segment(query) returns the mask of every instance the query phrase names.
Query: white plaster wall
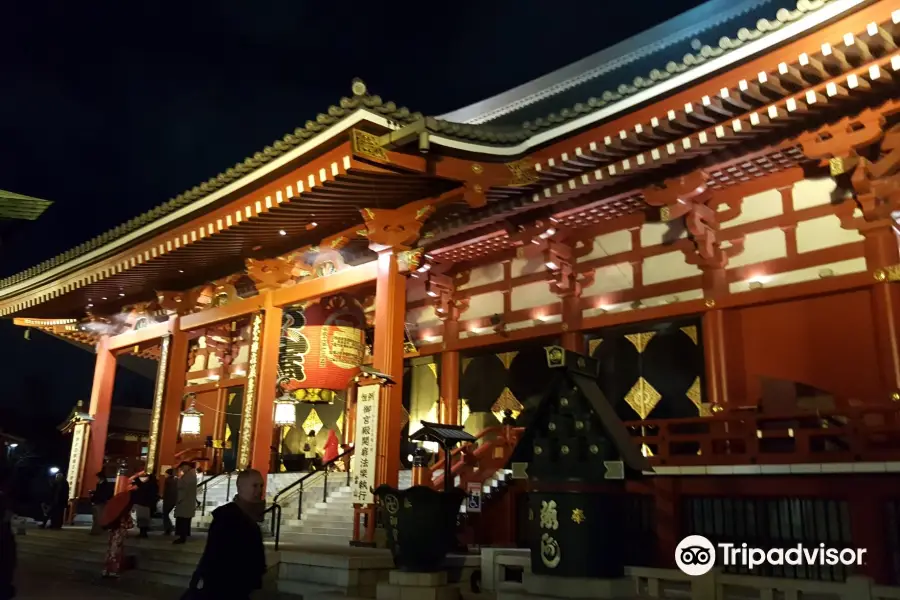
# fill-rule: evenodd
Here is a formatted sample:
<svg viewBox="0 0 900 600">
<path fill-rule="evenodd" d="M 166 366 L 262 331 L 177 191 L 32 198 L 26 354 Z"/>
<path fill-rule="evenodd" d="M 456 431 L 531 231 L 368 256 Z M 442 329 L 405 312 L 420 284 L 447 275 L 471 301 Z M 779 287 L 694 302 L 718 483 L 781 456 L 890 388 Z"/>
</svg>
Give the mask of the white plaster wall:
<svg viewBox="0 0 900 600">
<path fill-rule="evenodd" d="M 475 296 L 470 299 L 469 307 L 461 316 L 461 320 L 465 320 L 476 319 L 491 316 L 495 314 L 503 314 L 504 310 L 504 300 L 502 292 L 492 292 Z"/>
<path fill-rule="evenodd" d="M 775 259 L 787 257 L 787 247 L 784 231 L 780 228 L 776 228 L 748 234 L 744 237 L 744 249 L 742 253 L 731 258 L 728 264 L 728 268 L 735 268 Z"/>
<path fill-rule="evenodd" d="M 632 289 L 634 286 L 634 270 L 632 264 L 625 262 L 596 269 L 593 283 L 582 290 L 583 297 L 598 295 Z"/>
<path fill-rule="evenodd" d="M 500 262 L 480 267 L 477 267 L 471 270 L 469 280 L 466 284 L 458 286 L 458 289 L 463 290 L 487 285 L 502 280 L 504 275 L 503 270 L 503 266 Z"/>
<path fill-rule="evenodd" d="M 783 205 L 781 193 L 777 190 L 769 190 L 764 192 L 745 197 L 740 200 L 740 214 L 736 217 L 721 224 L 722 229 L 729 228 L 778 216 L 783 214 Z M 717 207 L 720 212 L 727 204 Z"/>
<path fill-rule="evenodd" d="M 819 179 L 805 179 L 798 182 L 792 187 L 792 203 L 795 211 L 829 204 L 832 200 L 832 195 L 836 187 L 835 181 L 831 178 L 823 178 Z"/>
<path fill-rule="evenodd" d="M 424 279 L 420 278 L 411 278 L 413 277 L 407 279 L 407 302 L 410 303 L 416 302 L 426 298 Z"/>
<path fill-rule="evenodd" d="M 765 288 L 776 287 L 804 282 L 834 276 L 845 275 L 867 271 L 865 258 L 854 259 L 819 265 L 813 267 L 758 277 L 731 283 L 729 287 L 730 292 L 735 293 L 750 291 L 750 284 L 757 281 L 761 283 Z"/>
<path fill-rule="evenodd" d="M 641 227 L 640 234 L 640 242 L 642 247 L 646 247 L 658 245 L 687 237 L 687 232 L 682 219 L 679 219 L 667 222 L 653 223 L 646 223 Z"/>
<path fill-rule="evenodd" d="M 546 280 L 512 288 L 511 296 L 511 310 L 521 310 L 549 304 L 557 303 L 561 300 L 550 289 L 550 284 Z"/>
<path fill-rule="evenodd" d="M 511 261 L 510 270 L 511 277 L 514 278 L 539 272 L 546 270 L 544 259 L 542 253 L 528 258 L 516 258 Z M 502 277 L 502 269 L 499 277 Z"/>
<path fill-rule="evenodd" d="M 646 258 L 643 262 L 643 285 L 648 285 L 690 277 L 701 274 L 700 268 L 686 263 L 684 254 L 680 251 L 675 251 Z"/>
<path fill-rule="evenodd" d="M 576 261 L 581 262 L 631 251 L 633 248 L 631 231 L 623 230 L 597 236 L 593 241 L 591 251 L 584 256 L 578 258 Z"/>
<path fill-rule="evenodd" d="M 406 322 L 416 326 L 416 328 L 437 326 L 440 322 L 432 306 L 425 306 L 418 308 L 410 309 L 407 313 Z"/>
<path fill-rule="evenodd" d="M 239 347 L 237 355 L 233 361 L 234 364 L 244 364 L 249 362 L 249 345 L 243 345 Z"/>
<path fill-rule="evenodd" d="M 835 215 L 827 215 L 818 218 L 797 222 L 796 229 L 797 251 L 801 253 L 848 244 L 864 240 L 864 236 L 854 230 L 842 229 L 839 217 Z"/>
</svg>

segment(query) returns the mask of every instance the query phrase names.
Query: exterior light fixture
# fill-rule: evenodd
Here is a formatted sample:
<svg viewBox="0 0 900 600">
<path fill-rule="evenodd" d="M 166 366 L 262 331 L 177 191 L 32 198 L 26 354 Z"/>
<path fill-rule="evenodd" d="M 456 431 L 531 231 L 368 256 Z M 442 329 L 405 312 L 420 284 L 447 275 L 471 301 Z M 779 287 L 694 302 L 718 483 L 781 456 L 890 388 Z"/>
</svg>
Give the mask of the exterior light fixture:
<svg viewBox="0 0 900 600">
<path fill-rule="evenodd" d="M 284 229 L 278 231 L 279 235 L 283 236 L 287 235 L 287 233 Z"/>
<path fill-rule="evenodd" d="M 181 413 L 182 419 L 180 433 L 183 436 L 192 436 L 199 435 L 201 431 L 201 420 L 204 414 L 197 410 L 195 405 L 196 401 L 196 395 L 192 393 L 185 398 L 190 400 L 188 407 Z"/>
<path fill-rule="evenodd" d="M 59 473 L 60 471 L 60 469 L 59 468 L 54 466 L 49 469 L 49 473 L 52 475 L 55 475 Z"/>
<path fill-rule="evenodd" d="M 278 427 L 291 426 L 296 425 L 296 409 L 298 401 L 290 395 L 284 395 L 274 400 L 274 425 Z"/>
</svg>

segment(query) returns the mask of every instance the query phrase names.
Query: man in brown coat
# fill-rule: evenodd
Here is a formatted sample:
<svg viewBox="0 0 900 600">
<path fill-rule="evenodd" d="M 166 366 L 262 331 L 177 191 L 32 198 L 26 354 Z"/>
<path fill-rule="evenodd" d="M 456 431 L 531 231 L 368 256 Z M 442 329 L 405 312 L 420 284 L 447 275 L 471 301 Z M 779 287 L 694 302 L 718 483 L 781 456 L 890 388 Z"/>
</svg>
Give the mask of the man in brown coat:
<svg viewBox="0 0 900 600">
<path fill-rule="evenodd" d="M 197 477 L 194 463 L 185 462 L 178 466 L 180 474 L 177 483 L 177 502 L 174 509 L 176 538 L 173 544 L 184 544 L 190 535 L 191 523 L 196 511 L 197 495 Z"/>
</svg>

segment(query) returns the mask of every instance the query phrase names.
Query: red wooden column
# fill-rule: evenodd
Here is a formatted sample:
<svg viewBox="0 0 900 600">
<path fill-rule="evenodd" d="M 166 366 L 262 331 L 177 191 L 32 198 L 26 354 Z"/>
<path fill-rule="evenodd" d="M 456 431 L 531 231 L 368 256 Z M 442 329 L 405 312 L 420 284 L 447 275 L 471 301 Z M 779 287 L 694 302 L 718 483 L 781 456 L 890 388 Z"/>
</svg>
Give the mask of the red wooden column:
<svg viewBox="0 0 900 600">
<path fill-rule="evenodd" d="M 264 312 L 262 325 L 258 340 L 252 340 L 248 376 L 248 392 L 250 378 L 256 373 L 254 406 L 247 406 L 246 401 L 241 436 L 252 435 L 252 455 L 243 461 L 239 453 L 238 464 L 239 469 L 251 467 L 261 472 L 265 483 L 271 462 L 274 427 L 274 405 L 277 389 L 279 350 L 283 312 L 281 308 L 267 305 Z M 257 355 L 257 365 L 254 365 L 254 351 Z"/>
<path fill-rule="evenodd" d="M 116 356 L 108 347 L 108 337 L 103 336 L 96 346 L 96 358 L 89 413 L 93 420 L 90 426 L 90 430 L 87 453 L 82 472 L 80 493 L 76 497 L 85 497 L 96 482 L 95 474 L 103 468 L 116 369 Z"/>
<path fill-rule="evenodd" d="M 725 319 L 724 312 L 716 307 L 716 301 L 728 292 L 725 268 L 705 268 L 702 277 L 705 298 L 708 309 L 703 315 L 701 322 L 705 377 L 705 400 L 716 410 L 729 409 L 727 379 Z"/>
<path fill-rule="evenodd" d="M 345 407 L 344 430 L 342 433 L 343 443 L 348 445 L 355 443 L 356 417 L 356 413 L 358 386 L 354 381 L 348 388 L 346 396 Z"/>
<path fill-rule="evenodd" d="M 561 336 L 561 346 L 566 350 L 581 354 L 585 353 L 584 333 L 581 331 L 582 325 L 582 312 L 580 300 L 580 284 L 578 287 L 578 293 L 563 296 L 562 301 L 563 332 Z"/>
<path fill-rule="evenodd" d="M 865 239 L 865 251 L 867 266 L 874 272 L 877 283 L 871 289 L 872 309 L 881 383 L 884 390 L 884 401 L 900 391 L 900 336 L 897 331 L 900 327 L 900 290 L 896 282 L 900 277 L 900 250 L 898 250 L 898 241 L 891 222 L 887 222 L 861 231 Z"/>
<path fill-rule="evenodd" d="M 389 376 L 396 383 L 381 388 L 376 456 L 376 486 L 386 484 L 396 487 L 398 484 L 402 422 L 402 409 L 405 320 L 406 306 L 406 281 L 399 269 L 397 254 L 393 248 L 380 251 L 378 258 L 378 273 L 376 283 L 375 316 L 377 326 L 375 330 L 373 369 Z"/>
<path fill-rule="evenodd" d="M 444 424 L 455 425 L 459 424 L 460 417 L 459 394 L 460 360 L 459 352 L 454 350 L 445 350 L 441 353 L 440 376 L 440 422 Z M 459 322 L 455 319 L 449 318 L 444 321 L 442 342 L 444 348 L 454 344 L 458 340 L 459 330 Z"/>
<path fill-rule="evenodd" d="M 181 419 L 182 403 L 188 366 L 189 333 L 180 330 L 180 319 L 174 323 L 171 336 L 164 394 L 157 443 L 157 449 L 156 472 L 163 472 L 168 468 L 177 467 L 174 463 Z"/>
</svg>

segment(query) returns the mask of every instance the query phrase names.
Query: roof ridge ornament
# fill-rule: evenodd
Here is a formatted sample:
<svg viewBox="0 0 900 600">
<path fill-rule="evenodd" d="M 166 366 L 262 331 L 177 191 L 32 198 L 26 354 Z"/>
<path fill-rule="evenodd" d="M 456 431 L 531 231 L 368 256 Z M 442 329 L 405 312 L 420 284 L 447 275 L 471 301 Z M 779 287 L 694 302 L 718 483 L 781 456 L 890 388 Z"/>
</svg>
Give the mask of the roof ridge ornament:
<svg viewBox="0 0 900 600">
<path fill-rule="evenodd" d="M 355 97 L 361 97 L 367 95 L 367 87 L 365 83 L 359 78 L 354 78 L 351 83 L 351 91 Z"/>
</svg>

